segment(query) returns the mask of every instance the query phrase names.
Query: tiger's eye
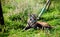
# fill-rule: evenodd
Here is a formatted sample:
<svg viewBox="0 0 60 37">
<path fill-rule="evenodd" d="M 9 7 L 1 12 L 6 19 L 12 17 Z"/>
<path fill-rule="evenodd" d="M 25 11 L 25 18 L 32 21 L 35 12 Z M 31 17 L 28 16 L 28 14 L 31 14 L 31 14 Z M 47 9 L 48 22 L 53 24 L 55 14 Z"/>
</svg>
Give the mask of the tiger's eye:
<svg viewBox="0 0 60 37">
<path fill-rule="evenodd" d="M 32 20 L 31 18 L 30 20 Z"/>
</svg>

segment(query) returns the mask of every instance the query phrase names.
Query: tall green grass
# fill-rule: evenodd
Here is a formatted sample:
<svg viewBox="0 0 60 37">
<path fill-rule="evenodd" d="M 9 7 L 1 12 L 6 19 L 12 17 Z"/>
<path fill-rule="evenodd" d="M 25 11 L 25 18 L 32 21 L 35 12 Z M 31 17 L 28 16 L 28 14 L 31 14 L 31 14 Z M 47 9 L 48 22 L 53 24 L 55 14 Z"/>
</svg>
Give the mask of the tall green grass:
<svg viewBox="0 0 60 37">
<path fill-rule="evenodd" d="M 51 30 L 41 30 L 43 29 L 37 30 L 39 29 L 36 30 L 32 28 L 28 30 L 24 31 L 23 30 L 24 28 L 27 24 L 27 20 L 29 16 L 28 15 L 30 12 L 32 14 L 33 13 L 38 15 L 38 13 L 41 9 L 46 1 L 44 0 L 6 0 L 4 1 L 2 0 L 2 5 L 4 18 L 5 24 L 5 31 L 2 33 L 0 33 L 0 37 L 60 37 L 60 31 L 59 33 L 60 29 L 60 4 L 59 6 L 60 2 L 59 3 L 60 0 L 51 0 L 52 2 L 51 1 L 51 5 L 49 9 L 49 10 L 44 13 L 43 14 L 40 18 L 39 22 L 40 21 L 43 21 L 48 22 L 52 27 L 53 25 L 53 29 Z"/>
</svg>

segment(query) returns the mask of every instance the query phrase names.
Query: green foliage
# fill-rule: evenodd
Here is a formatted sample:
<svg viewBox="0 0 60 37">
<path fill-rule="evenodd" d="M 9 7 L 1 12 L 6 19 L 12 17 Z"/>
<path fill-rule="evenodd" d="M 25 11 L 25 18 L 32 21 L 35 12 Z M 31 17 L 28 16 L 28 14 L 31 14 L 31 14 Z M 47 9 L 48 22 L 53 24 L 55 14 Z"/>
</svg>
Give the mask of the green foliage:
<svg viewBox="0 0 60 37">
<path fill-rule="evenodd" d="M 41 17 L 39 21 L 45 21 L 45 22 L 48 22 L 50 25 L 53 26 L 53 29 L 52 30 L 47 30 L 47 29 L 45 30 L 40 29 L 40 30 L 37 29 L 36 31 L 35 29 L 31 28 L 30 30 L 23 31 L 24 27 L 27 25 L 27 20 L 29 16 L 28 15 L 29 12 L 31 12 L 31 13 L 35 13 L 38 15 L 37 13 L 40 11 L 38 8 L 41 8 L 41 7 L 38 7 L 37 10 L 35 6 L 36 6 L 36 3 L 39 3 L 40 4 L 40 1 L 41 1 L 41 4 L 42 4 L 42 2 L 45 3 L 46 1 L 45 0 L 31 0 L 31 1 L 30 0 L 28 1 L 28 4 L 27 3 L 23 3 L 23 2 L 27 2 L 25 0 L 15 0 L 15 1 L 13 1 L 14 3 L 12 3 L 12 0 L 5 0 L 6 3 L 4 3 L 4 1 L 2 1 L 2 8 L 3 8 L 3 11 L 4 12 L 3 15 L 4 15 L 4 21 L 5 21 L 5 25 L 4 28 L 6 29 L 4 31 L 3 33 L 0 33 L 0 37 L 60 37 L 60 32 L 59 31 L 60 31 L 60 5 L 59 4 L 60 4 L 60 2 L 59 2 L 60 0 L 51 0 L 52 2 L 51 5 L 48 11 L 43 14 Z M 20 3 L 23 3 L 21 7 L 21 4 L 19 4 L 19 1 Z M 34 9 L 31 9 L 31 7 L 35 7 Z M 22 11 L 20 10 L 22 8 Z M 26 7 L 25 5 L 27 5 Z M 19 13 L 18 13 L 19 10 Z M 9 1 L 11 1 L 9 2 Z M 14 3 L 16 3 L 14 4 Z M 13 12 L 15 12 L 13 13 Z M 22 2 L 21 2 L 22 1 Z M 17 4 L 17 5 L 16 5 Z M 40 6 L 40 5 L 39 5 Z M 23 7 L 23 8 L 22 7 Z M 27 7 L 28 7 L 28 8 Z M 17 10 L 17 11 L 16 11 Z M 15 13 L 15 14 L 14 14 Z M 11 14 L 11 15 L 10 15 Z"/>
</svg>

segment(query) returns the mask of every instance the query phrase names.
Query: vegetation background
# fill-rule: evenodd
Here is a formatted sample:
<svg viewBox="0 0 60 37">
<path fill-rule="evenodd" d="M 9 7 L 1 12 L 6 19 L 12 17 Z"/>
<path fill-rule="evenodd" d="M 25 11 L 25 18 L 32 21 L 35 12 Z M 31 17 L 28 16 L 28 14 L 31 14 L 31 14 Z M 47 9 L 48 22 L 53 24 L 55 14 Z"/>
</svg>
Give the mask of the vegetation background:
<svg viewBox="0 0 60 37">
<path fill-rule="evenodd" d="M 4 20 L 5 23 L 4 28 L 5 29 L 4 32 L 0 32 L 0 37 L 60 37 L 60 0 L 51 0 L 51 4 L 49 9 L 47 9 L 49 10 L 44 13 L 43 14 L 41 17 L 42 18 L 38 21 L 43 21 L 48 22 L 51 26 L 55 26 L 54 27 L 53 29 L 49 31 L 50 30 L 36 30 L 32 28 L 29 30 L 23 32 L 23 28 L 26 26 L 27 22 L 28 14 L 32 13 L 31 14 L 33 13 L 38 15 L 41 10 L 46 2 L 46 0 L 1 0 L 3 12 Z"/>
</svg>

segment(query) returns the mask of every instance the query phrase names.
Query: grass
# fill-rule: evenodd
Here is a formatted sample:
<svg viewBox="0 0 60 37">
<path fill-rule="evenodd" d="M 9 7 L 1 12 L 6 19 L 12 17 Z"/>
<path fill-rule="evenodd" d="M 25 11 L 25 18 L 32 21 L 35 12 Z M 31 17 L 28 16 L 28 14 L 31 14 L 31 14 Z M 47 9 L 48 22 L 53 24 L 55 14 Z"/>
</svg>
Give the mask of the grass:
<svg viewBox="0 0 60 37">
<path fill-rule="evenodd" d="M 60 31 L 60 5 L 59 4 L 60 4 L 60 2 L 57 3 L 56 1 L 60 1 L 60 0 L 52 0 L 52 2 L 51 5 L 48 11 L 44 13 L 41 17 L 39 21 L 44 21 L 50 24 L 50 25 L 53 26 L 53 29 L 52 30 L 42 30 L 41 28 L 40 30 L 37 29 L 36 31 L 35 29 L 32 28 L 28 30 L 25 31 L 23 31 L 24 27 L 27 25 L 27 19 L 28 19 L 28 12 L 34 13 L 38 15 L 39 9 L 40 7 L 38 7 L 38 6 L 40 6 L 39 4 L 38 6 L 35 6 L 36 3 L 40 3 L 39 0 L 37 0 L 37 2 L 36 2 L 36 0 L 33 0 L 33 1 L 28 1 L 29 2 L 29 5 L 27 3 L 24 3 L 20 1 L 23 1 L 25 2 L 24 0 L 16 0 L 14 2 L 17 2 L 18 3 L 17 6 L 13 5 L 14 3 L 12 3 L 11 1 L 8 3 L 7 0 L 5 2 L 7 2 L 8 4 L 4 3 L 2 0 L 2 8 L 3 8 L 4 21 L 5 21 L 5 29 L 4 32 L 0 32 L 0 37 L 60 37 L 60 32 L 59 31 Z M 32 9 L 33 7 L 35 7 L 35 9 Z M 19 2 L 21 2 L 20 5 Z M 19 11 L 19 14 L 18 11 Z M 30 2 L 32 2 L 30 3 Z M 32 4 L 32 3 L 34 3 Z M 24 5 L 24 4 L 26 4 Z M 25 6 L 25 5 L 27 5 Z M 27 7 L 29 7 L 27 8 Z M 21 10 L 21 9 L 23 9 Z M 44 2 L 45 3 L 45 2 Z M 11 4 L 10 3 L 11 3 Z M 13 5 L 13 6 L 12 6 Z M 38 7 L 38 8 L 37 7 Z M 37 9 L 36 9 L 37 8 Z M 17 10 L 17 11 L 16 11 Z"/>
</svg>

